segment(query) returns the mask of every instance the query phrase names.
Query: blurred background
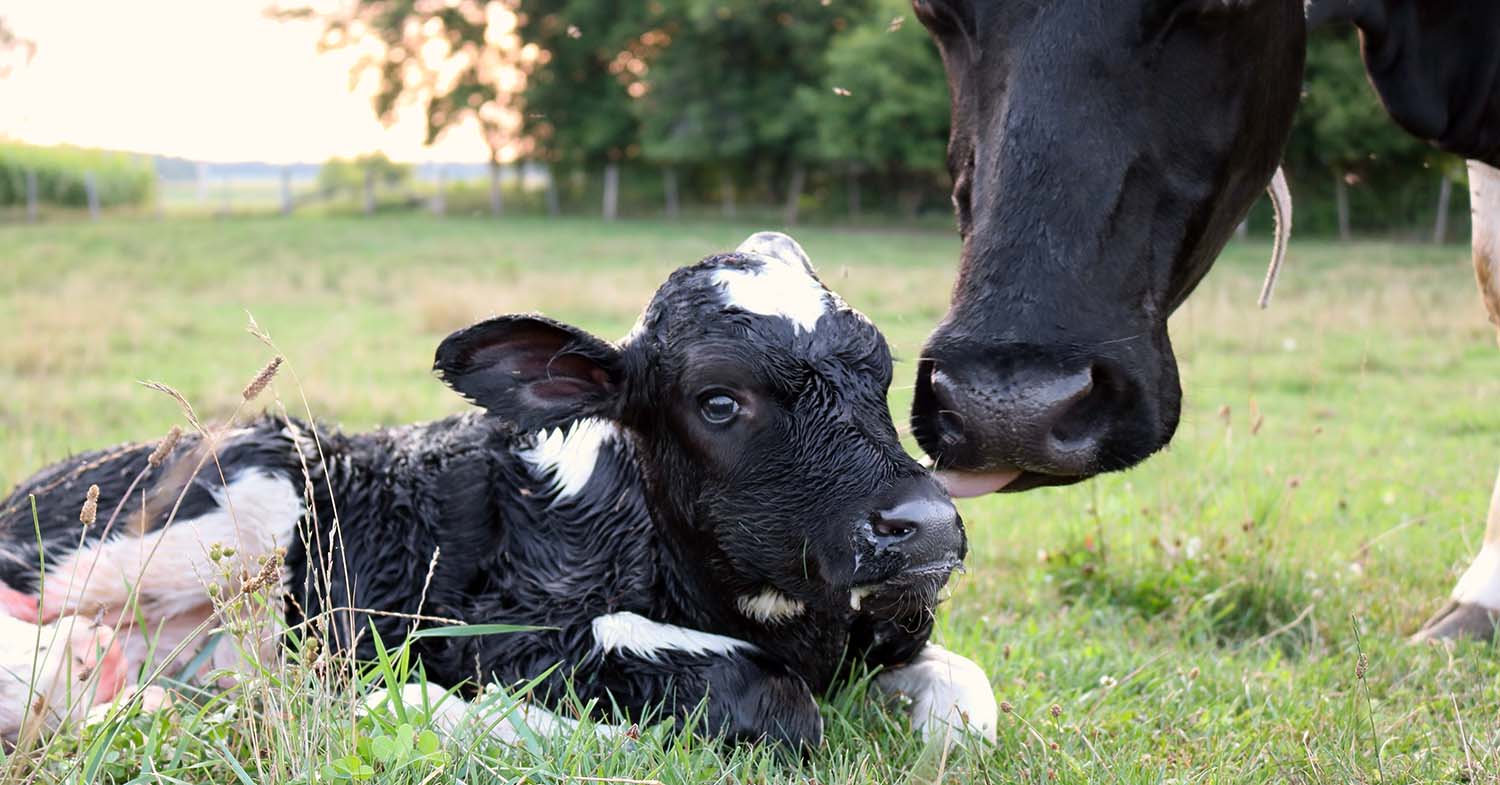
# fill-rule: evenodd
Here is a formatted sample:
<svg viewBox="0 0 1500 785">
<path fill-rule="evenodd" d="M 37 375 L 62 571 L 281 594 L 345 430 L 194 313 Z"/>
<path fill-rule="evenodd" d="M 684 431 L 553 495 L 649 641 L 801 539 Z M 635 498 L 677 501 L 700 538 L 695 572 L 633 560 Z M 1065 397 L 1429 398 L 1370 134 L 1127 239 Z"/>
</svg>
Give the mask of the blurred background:
<svg viewBox="0 0 1500 785">
<path fill-rule="evenodd" d="M 0 15 L 0 221 L 28 221 L 119 214 L 351 213 L 520 214 L 723 219 L 775 223 L 951 225 L 945 157 L 947 89 L 937 54 L 904 0 L 810 0 L 799 2 L 692 0 L 438 0 L 277 5 L 258 0 L 51 3 L 4 1 Z M 1466 240 L 1468 215 L 1461 162 L 1428 149 L 1389 122 L 1365 80 L 1352 30 L 1319 31 L 1312 36 L 1302 105 L 1287 153 L 1299 235 L 1368 236 L 1437 242 Z M 1269 209 L 1260 205 L 1245 230 L 1269 231 Z"/>
</svg>

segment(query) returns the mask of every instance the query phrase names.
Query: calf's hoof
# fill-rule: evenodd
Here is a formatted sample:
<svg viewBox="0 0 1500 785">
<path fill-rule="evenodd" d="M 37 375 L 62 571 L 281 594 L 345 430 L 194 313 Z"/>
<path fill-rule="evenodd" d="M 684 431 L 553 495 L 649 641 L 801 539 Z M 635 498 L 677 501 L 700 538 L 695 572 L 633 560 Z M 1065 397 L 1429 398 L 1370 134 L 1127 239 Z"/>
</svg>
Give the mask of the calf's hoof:
<svg viewBox="0 0 1500 785">
<path fill-rule="evenodd" d="M 1429 619 L 1409 640 L 1413 643 L 1419 643 L 1464 638 L 1485 641 L 1493 641 L 1496 630 L 1496 622 L 1500 617 L 1500 611 L 1475 604 L 1450 600 L 1446 605 Z"/>
</svg>

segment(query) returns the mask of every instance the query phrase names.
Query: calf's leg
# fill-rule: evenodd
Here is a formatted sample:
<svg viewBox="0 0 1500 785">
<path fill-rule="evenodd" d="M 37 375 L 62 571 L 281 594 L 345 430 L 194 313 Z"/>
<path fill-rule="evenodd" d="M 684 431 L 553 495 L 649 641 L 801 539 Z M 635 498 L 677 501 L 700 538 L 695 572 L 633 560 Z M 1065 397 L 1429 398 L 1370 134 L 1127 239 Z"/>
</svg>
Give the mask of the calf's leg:
<svg viewBox="0 0 1500 785">
<path fill-rule="evenodd" d="M 55 728 L 66 719 L 81 719 L 92 705 L 110 701 L 123 687 L 127 677 L 127 668 L 120 644 L 109 628 L 72 616 L 42 625 L 6 616 L 0 616 L 0 738 L 14 741 L 24 728 L 39 730 Z"/>
<path fill-rule="evenodd" d="M 946 742 L 954 741 L 966 734 L 975 734 L 989 741 L 994 741 L 998 716 L 998 707 L 988 677 L 976 663 L 929 642 L 911 663 L 883 671 L 876 676 L 875 684 L 882 692 L 903 695 L 911 699 L 912 725 L 926 740 L 942 739 Z"/>
<path fill-rule="evenodd" d="M 1494 636 L 1500 611 L 1500 476 L 1497 476 L 1481 550 L 1454 588 L 1449 602 L 1412 637 L 1414 641 L 1467 637 L 1488 640 Z M 1472 250 L 1477 282 L 1491 321 L 1500 329 L 1500 170 L 1471 160 L 1468 164 L 1471 198 L 1472 224 Z"/>
</svg>

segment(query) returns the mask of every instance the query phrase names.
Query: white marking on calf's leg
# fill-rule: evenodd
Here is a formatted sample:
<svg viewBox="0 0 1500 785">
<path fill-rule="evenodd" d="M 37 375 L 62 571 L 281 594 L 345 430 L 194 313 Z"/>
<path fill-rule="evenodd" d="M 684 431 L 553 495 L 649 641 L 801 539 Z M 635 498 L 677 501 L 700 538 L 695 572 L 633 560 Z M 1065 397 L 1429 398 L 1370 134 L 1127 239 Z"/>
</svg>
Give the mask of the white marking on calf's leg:
<svg viewBox="0 0 1500 785">
<path fill-rule="evenodd" d="M 907 695 L 912 701 L 912 726 L 928 739 L 947 734 L 977 733 L 987 740 L 994 741 L 998 715 L 998 706 L 987 676 L 976 663 L 946 650 L 936 644 L 928 643 L 913 661 L 906 665 L 884 671 L 876 676 L 875 683 L 882 691 Z"/>
<path fill-rule="evenodd" d="M 304 511 L 304 500 L 289 479 L 256 468 L 241 471 L 227 486 L 213 490 L 217 508 L 196 518 L 175 521 L 163 528 L 138 536 L 118 535 L 75 552 L 47 571 L 41 605 L 44 618 L 54 618 L 64 613 L 118 613 L 125 610 L 133 596 L 151 619 L 167 617 L 202 606 L 208 599 L 206 585 L 215 584 L 236 590 L 243 574 L 259 572 L 261 559 L 292 543 L 296 526 Z M 216 563 L 209 557 L 212 544 L 236 550 L 234 556 Z"/>
<path fill-rule="evenodd" d="M 575 496 L 583 490 L 594 472 L 600 452 L 604 445 L 620 438 L 620 428 L 610 421 L 594 418 L 582 418 L 564 427 L 541 431 L 533 436 L 533 446 L 516 450 L 518 456 L 551 478 L 550 490 L 555 500 L 559 501 Z"/>
<path fill-rule="evenodd" d="M 66 719 L 81 719 L 93 704 L 111 700 L 124 685 L 128 670 L 118 642 L 110 629 L 70 615 L 50 624 L 40 625 L 0 615 L 0 737 L 14 740 L 25 725 L 38 729 L 54 729 Z"/>
<path fill-rule="evenodd" d="M 607 653 L 623 650 L 652 661 L 664 653 L 677 652 L 691 655 L 728 654 L 750 649 L 749 643 L 728 637 L 655 622 L 635 613 L 621 612 L 597 617 L 592 622 L 592 630 L 597 644 Z"/>
<path fill-rule="evenodd" d="M 787 621 L 801 615 L 805 609 L 805 603 L 788 597 L 776 590 L 768 587 L 756 595 L 738 597 L 736 603 L 740 611 L 750 619 L 765 623 L 778 623 Z"/>
<path fill-rule="evenodd" d="M 434 727 L 450 739 L 482 734 L 500 742 L 513 745 L 525 743 L 529 739 L 523 728 L 533 734 L 550 737 L 576 732 L 580 725 L 579 721 L 553 713 L 523 700 L 513 702 L 501 696 L 486 698 L 472 703 L 449 693 L 440 686 L 430 682 L 404 684 L 397 693 L 382 689 L 370 694 L 364 702 L 367 709 L 374 710 L 388 702 L 400 701 L 408 710 L 427 711 Z M 606 724 L 594 724 L 593 731 L 599 738 L 609 738 L 624 732 L 623 727 Z"/>
</svg>

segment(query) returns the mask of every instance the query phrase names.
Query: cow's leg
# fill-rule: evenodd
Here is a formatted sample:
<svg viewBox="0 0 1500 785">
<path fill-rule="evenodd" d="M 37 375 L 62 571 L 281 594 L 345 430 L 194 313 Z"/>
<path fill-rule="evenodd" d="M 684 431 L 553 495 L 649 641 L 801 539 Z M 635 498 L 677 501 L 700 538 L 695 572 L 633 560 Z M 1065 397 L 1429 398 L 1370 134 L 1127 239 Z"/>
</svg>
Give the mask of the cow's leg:
<svg viewBox="0 0 1500 785">
<path fill-rule="evenodd" d="M 1429 620 L 1412 639 L 1416 641 L 1467 637 L 1489 640 L 1494 636 L 1500 615 L 1500 476 L 1497 477 L 1481 551 L 1454 587 L 1449 603 Z M 1500 329 L 1500 170 L 1475 161 L 1469 161 L 1468 168 L 1471 195 L 1472 231 L 1472 251 L 1478 285 L 1492 322 Z"/>
<path fill-rule="evenodd" d="M 929 642 L 912 662 L 883 671 L 875 677 L 875 685 L 885 693 L 904 695 L 911 700 L 912 726 L 927 739 L 942 738 L 952 742 L 967 734 L 976 734 L 990 741 L 994 741 L 999 710 L 988 678 L 978 664 Z"/>
</svg>

